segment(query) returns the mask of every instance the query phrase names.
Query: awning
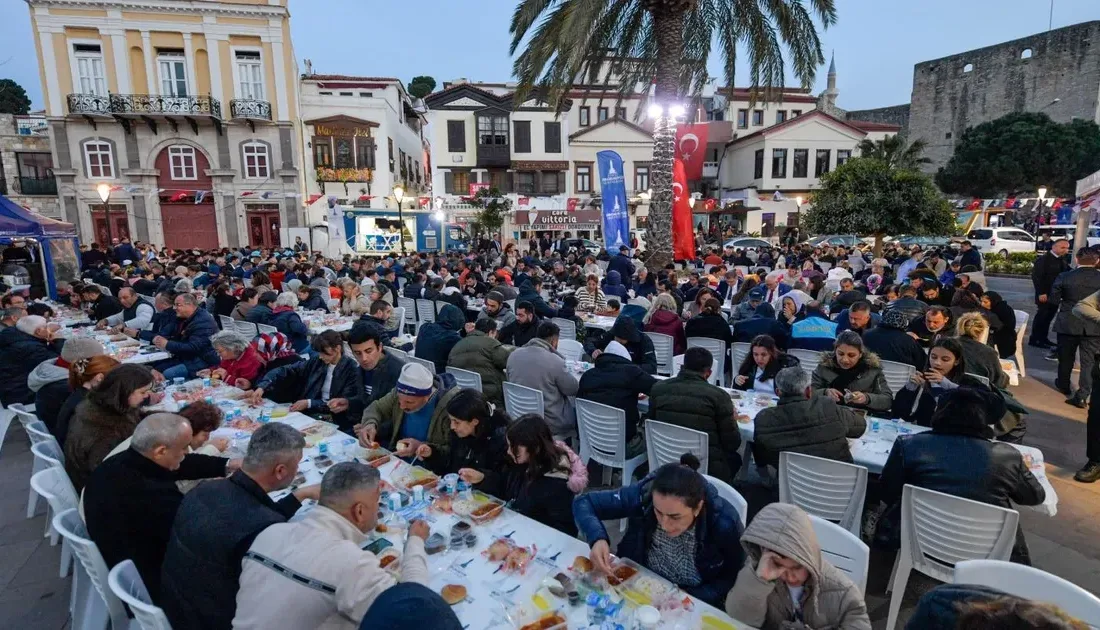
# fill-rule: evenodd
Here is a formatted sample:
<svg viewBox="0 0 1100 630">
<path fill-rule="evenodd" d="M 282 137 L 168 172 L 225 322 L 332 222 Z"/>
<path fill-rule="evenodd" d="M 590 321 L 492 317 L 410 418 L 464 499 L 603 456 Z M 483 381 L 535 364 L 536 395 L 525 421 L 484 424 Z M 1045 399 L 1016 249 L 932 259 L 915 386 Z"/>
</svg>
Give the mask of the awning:
<svg viewBox="0 0 1100 630">
<path fill-rule="evenodd" d="M 60 221 L 37 214 L 15 203 L 5 196 L 0 195 L 0 237 L 77 237 L 76 227 L 72 224 Z"/>
</svg>

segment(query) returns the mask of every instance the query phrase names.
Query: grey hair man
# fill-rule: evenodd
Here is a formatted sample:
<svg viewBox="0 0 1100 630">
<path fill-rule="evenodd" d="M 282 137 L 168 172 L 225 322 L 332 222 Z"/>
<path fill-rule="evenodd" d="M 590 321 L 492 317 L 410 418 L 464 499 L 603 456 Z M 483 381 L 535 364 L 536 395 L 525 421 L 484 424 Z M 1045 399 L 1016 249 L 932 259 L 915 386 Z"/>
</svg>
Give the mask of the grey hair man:
<svg viewBox="0 0 1100 630">
<path fill-rule="evenodd" d="M 299 430 L 282 423 L 272 422 L 263 425 L 253 434 L 240 470 L 225 480 L 203 483 L 186 495 L 173 524 L 164 562 L 159 603 L 164 609 L 173 627 L 230 628 L 235 613 L 238 580 L 246 551 L 258 534 L 272 525 L 285 522 L 299 510 L 302 499 L 319 497 L 319 486 L 299 487 L 276 502 L 268 494 L 289 488 L 296 477 L 305 442 Z"/>
<path fill-rule="evenodd" d="M 92 472 L 84 488 L 83 511 L 89 534 L 98 547 L 109 567 L 131 558 L 150 592 L 159 594 L 163 559 L 172 526 L 183 498 L 176 481 L 225 477 L 226 472 L 234 470 L 239 462 L 217 457 L 188 453 L 193 430 L 185 417 L 168 413 L 155 413 L 144 418 L 135 429 L 128 449 L 107 458 Z"/>
<path fill-rule="evenodd" d="M 362 549 L 367 533 L 375 528 L 380 490 L 380 478 L 377 470 L 368 465 L 356 462 L 344 462 L 331 467 L 322 480 L 319 504 L 301 520 L 271 526 L 256 537 L 244 560 L 237 597 L 238 608 L 232 627 L 245 630 L 279 627 L 315 627 L 353 629 L 379 595 L 399 582 L 415 582 L 426 585 L 430 577 L 424 544 L 430 532 L 427 523 L 415 521 L 411 524 L 404 551 L 397 560 L 388 558 L 394 553 L 377 555 Z M 299 582 L 329 585 L 328 589 L 303 588 Z M 293 580 L 286 579 L 287 572 L 294 576 Z"/>
</svg>

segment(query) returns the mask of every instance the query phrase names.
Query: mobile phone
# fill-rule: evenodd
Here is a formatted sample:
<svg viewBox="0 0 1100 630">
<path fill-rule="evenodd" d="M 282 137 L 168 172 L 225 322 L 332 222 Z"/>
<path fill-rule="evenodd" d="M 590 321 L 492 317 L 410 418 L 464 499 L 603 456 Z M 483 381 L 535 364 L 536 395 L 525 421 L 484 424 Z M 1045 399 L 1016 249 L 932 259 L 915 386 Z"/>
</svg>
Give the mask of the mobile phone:
<svg viewBox="0 0 1100 630">
<path fill-rule="evenodd" d="M 372 541 L 363 547 L 363 549 L 377 555 L 386 549 L 393 546 L 392 542 L 385 538 L 379 538 Z"/>
</svg>

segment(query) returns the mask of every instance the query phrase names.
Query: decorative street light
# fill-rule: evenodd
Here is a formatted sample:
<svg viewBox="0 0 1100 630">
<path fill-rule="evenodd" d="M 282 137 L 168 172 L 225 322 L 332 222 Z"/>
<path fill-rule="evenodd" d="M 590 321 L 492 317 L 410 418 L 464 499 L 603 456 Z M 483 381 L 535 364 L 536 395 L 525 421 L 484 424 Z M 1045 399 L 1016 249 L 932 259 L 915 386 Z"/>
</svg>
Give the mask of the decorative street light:
<svg viewBox="0 0 1100 630">
<path fill-rule="evenodd" d="M 1046 186 L 1040 186 L 1037 191 L 1039 200 L 1041 205 L 1042 205 L 1046 197 L 1048 190 Z"/>
<path fill-rule="evenodd" d="M 399 236 L 401 248 L 401 252 L 403 256 L 406 254 L 406 245 L 404 237 L 404 232 L 405 226 L 403 218 L 403 213 L 402 204 L 404 197 L 404 188 L 397 184 L 393 189 L 393 195 L 397 203 L 399 223 Z"/>
<path fill-rule="evenodd" d="M 112 188 L 108 183 L 101 183 L 96 188 L 97 193 L 103 203 L 107 232 L 107 242 L 104 247 L 109 247 L 113 239 L 110 211 L 109 200 Z"/>
</svg>

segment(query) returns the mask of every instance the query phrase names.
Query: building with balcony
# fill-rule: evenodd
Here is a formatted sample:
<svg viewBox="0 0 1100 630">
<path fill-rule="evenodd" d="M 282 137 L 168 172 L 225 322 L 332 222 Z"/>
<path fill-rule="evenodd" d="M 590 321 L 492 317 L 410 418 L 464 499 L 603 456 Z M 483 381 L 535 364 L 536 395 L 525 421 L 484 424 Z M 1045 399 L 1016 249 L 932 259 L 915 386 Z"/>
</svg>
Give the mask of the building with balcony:
<svg viewBox="0 0 1100 630">
<path fill-rule="evenodd" d="M 0 194 L 6 195 L 15 202 L 45 216 L 61 218 L 57 184 L 54 172 L 47 121 L 43 115 L 17 116 L 0 113 Z"/>
<path fill-rule="evenodd" d="M 286 244 L 288 230 L 304 223 L 299 185 L 297 71 L 290 39 L 288 0 L 224 0 L 216 3 L 182 0 L 135 0 L 124 3 L 92 3 L 73 0 L 29 0 L 52 148 L 52 163 L 60 205 L 59 218 L 76 224 L 84 241 L 107 241 L 124 236 L 172 248 Z M 113 189 L 106 205 L 95 190 L 104 183 Z"/>
</svg>

